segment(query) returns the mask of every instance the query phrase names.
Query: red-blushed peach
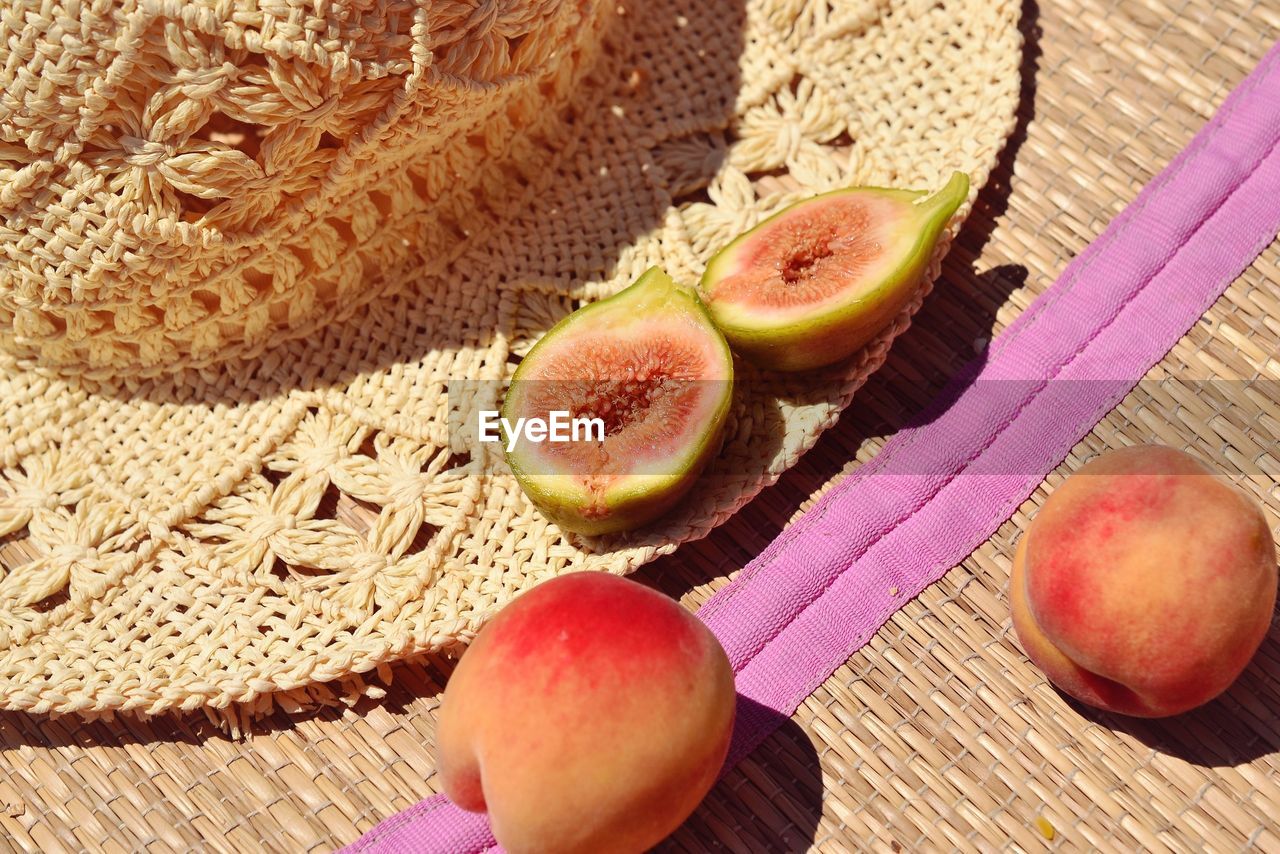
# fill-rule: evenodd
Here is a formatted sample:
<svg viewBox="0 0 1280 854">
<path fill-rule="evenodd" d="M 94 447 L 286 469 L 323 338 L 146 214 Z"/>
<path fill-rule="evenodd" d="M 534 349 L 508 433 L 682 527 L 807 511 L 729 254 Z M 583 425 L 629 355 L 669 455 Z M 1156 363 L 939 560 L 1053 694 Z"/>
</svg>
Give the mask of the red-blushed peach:
<svg viewBox="0 0 1280 854">
<path fill-rule="evenodd" d="M 1259 504 L 1194 457 L 1164 446 L 1139 446 L 1105 453 L 1069 477 L 1045 502 L 1022 539 L 1012 568 L 1010 594 L 1015 629 L 1027 655 L 1061 690 L 1092 706 L 1128 715 L 1154 718 L 1177 714 L 1207 702 L 1226 690 L 1250 661 L 1268 631 L 1276 598 L 1277 564 L 1272 534 Z"/>
<path fill-rule="evenodd" d="M 437 734 L 440 771 L 446 794 L 462 809 L 488 812 L 495 838 L 510 852 L 641 852 L 667 836 L 694 810 L 715 781 L 728 749 L 736 701 L 732 668 L 717 640 L 697 618 L 670 598 L 630 580 L 601 573 L 577 573 L 546 581 L 508 605 L 481 631 L 450 678 L 442 701 Z"/>
</svg>

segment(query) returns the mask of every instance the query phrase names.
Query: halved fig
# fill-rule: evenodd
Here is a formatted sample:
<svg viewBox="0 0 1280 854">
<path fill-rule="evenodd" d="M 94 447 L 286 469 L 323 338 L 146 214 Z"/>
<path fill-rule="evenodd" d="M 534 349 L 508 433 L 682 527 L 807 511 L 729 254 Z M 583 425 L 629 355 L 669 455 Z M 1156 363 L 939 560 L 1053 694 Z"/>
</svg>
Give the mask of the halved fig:
<svg viewBox="0 0 1280 854">
<path fill-rule="evenodd" d="M 544 514 L 565 529 L 588 535 L 615 533 L 643 525 L 671 508 L 687 491 L 710 458 L 717 452 L 732 395 L 733 366 L 731 351 L 692 287 L 679 284 L 655 267 L 620 294 L 580 308 L 554 326 L 529 352 L 514 374 L 502 411 L 504 441 L 509 465 L 529 498 Z M 518 424 L 551 423 L 559 411 L 564 441 L 533 440 Z"/>
<path fill-rule="evenodd" d="M 937 194 L 897 189 L 857 188 L 834 191 L 792 205 L 731 242 L 710 261 L 699 287 L 711 316 L 736 352 L 769 369 L 794 371 L 814 368 L 840 361 L 855 353 L 896 317 L 913 296 L 943 228 L 968 195 L 969 179 L 958 171 Z"/>
</svg>

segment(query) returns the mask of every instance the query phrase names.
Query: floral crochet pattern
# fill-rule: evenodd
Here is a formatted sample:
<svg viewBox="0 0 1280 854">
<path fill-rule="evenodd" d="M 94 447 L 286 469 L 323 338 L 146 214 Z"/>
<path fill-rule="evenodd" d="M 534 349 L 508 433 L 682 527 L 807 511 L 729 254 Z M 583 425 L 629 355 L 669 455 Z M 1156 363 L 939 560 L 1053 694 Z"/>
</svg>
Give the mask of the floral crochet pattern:
<svg viewBox="0 0 1280 854">
<path fill-rule="evenodd" d="M 981 188 L 1012 128 L 1019 83 L 1018 4 L 983 0 L 603 3 L 592 0 L 381 0 L 83 3 L 74 18 L 32 1 L 0 14 L 0 210 L 0 400 L 0 693 L 7 708 L 86 713 L 206 708 L 243 716 L 318 702 L 332 679 L 375 692 L 357 676 L 415 652 L 459 648 L 501 606 L 542 579 L 573 570 L 625 572 L 711 530 L 800 458 L 880 363 L 937 276 L 945 239 L 914 304 L 852 363 L 800 377 L 769 376 L 743 365 L 723 451 L 685 502 L 663 520 L 633 535 L 591 541 L 564 534 L 527 502 L 492 445 L 467 444 L 452 429 L 481 403 L 456 389 L 460 380 L 499 390 L 535 339 L 581 303 L 617 292 L 653 263 L 691 282 L 717 247 L 786 204 L 817 192 L 858 183 L 934 189 L 959 168 Z"/>
</svg>

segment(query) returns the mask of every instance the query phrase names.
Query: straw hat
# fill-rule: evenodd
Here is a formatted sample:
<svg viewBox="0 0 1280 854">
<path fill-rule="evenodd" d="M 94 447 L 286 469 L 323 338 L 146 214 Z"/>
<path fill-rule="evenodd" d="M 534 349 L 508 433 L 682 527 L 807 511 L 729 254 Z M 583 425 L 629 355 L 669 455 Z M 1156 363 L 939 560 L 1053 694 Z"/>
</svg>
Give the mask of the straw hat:
<svg viewBox="0 0 1280 854">
<path fill-rule="evenodd" d="M 0 566 L 0 702 L 8 708 L 68 712 L 236 706 L 235 715 L 303 706 L 366 688 L 359 675 L 405 654 L 462 645 L 497 608 L 540 579 L 580 568 L 623 573 L 712 529 L 797 460 L 837 415 L 907 323 L 918 301 L 852 363 L 806 376 L 775 378 L 744 368 L 724 451 L 689 499 L 660 523 L 629 537 L 587 541 L 562 533 L 527 502 L 492 447 L 469 443 L 461 425 L 543 331 L 578 304 L 615 292 L 653 263 L 692 281 L 714 249 L 779 207 L 815 192 L 855 183 L 935 188 L 956 168 L 982 187 L 1014 122 L 1020 53 L 1017 3 L 982 0 L 733 0 L 612 4 L 601 0 L 134 0 L 78 5 L 72 18 L 36 0 L 21 0 L 0 14 L 0 247 Z"/>
</svg>

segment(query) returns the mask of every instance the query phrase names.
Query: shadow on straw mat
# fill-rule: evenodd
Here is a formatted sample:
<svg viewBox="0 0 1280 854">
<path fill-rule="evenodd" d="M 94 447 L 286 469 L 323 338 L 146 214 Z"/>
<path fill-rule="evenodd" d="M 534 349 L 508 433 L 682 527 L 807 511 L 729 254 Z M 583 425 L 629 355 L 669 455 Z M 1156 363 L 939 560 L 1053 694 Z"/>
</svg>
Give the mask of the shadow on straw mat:
<svg viewBox="0 0 1280 854">
<path fill-rule="evenodd" d="M 729 769 L 686 823 L 658 847 L 658 851 L 704 851 L 724 846 L 726 841 L 715 834 L 731 833 L 739 848 L 745 845 L 748 850 L 777 852 L 806 851 L 812 843 L 822 814 L 823 790 L 819 758 L 811 738 L 793 720 L 740 695 L 738 712 L 775 725 L 773 732 L 735 767 Z M 382 701 L 393 714 L 403 711 L 406 704 L 422 694 L 421 686 L 407 685 L 397 678 Z M 429 656 L 413 658 L 429 672 L 432 685 L 442 686 L 456 663 L 443 657 Z"/>
<path fill-rule="evenodd" d="M 823 789 L 819 759 L 811 738 L 792 720 L 741 696 L 738 704 L 753 707 L 758 713 L 774 720 L 778 728 L 734 768 L 729 769 L 688 821 L 654 850 L 661 852 L 700 852 L 728 847 L 738 850 L 781 852 L 806 851 L 812 846 L 822 813 Z"/>
<path fill-rule="evenodd" d="M 1280 635 L 1280 622 L 1273 620 L 1272 629 L 1245 670 L 1226 692 L 1211 702 L 1181 715 L 1159 719 L 1134 718 L 1106 713 L 1083 704 L 1059 692 L 1080 715 L 1099 726 L 1130 736 L 1152 749 L 1201 767 L 1219 767 L 1243 764 L 1280 751 Z"/>
<path fill-rule="evenodd" d="M 904 427 L 919 426 L 937 418 L 966 387 L 965 377 L 975 374 L 984 364 L 997 313 L 1012 293 L 1025 286 L 1029 271 L 1021 264 L 1000 264 L 979 273 L 981 255 L 1008 211 L 1015 162 L 1035 113 L 1038 69 L 1041 56 L 1039 10 L 1036 0 L 1025 0 L 1020 27 L 1023 38 L 1020 99 L 1014 127 L 995 166 L 943 262 L 939 280 L 908 328 L 895 342 L 883 366 L 858 393 L 858 400 L 876 399 L 877 406 L 852 405 L 831 438 L 854 450 L 868 437 L 888 435 Z M 1039 270 L 1040 275 L 1054 276 L 1058 270 Z M 940 400 L 935 399 L 945 390 L 949 392 Z"/>
<path fill-rule="evenodd" d="M 164 743 L 199 745 L 212 738 L 227 737 L 201 714 L 164 714 L 145 721 L 133 715 L 118 715 L 112 720 L 87 720 L 75 714 L 58 716 L 18 712 L 0 711 L 0 753 L 12 762 L 15 750 L 23 746 L 50 748 L 113 748 L 128 745 L 148 745 Z"/>
<path fill-rule="evenodd" d="M 119 714 L 110 720 L 86 720 L 74 714 L 58 716 L 0 711 L 0 753 L 26 745 L 53 748 L 72 746 L 83 747 L 170 743 L 201 745 L 207 742 L 237 740 L 199 710 L 192 712 L 171 711 L 145 719 L 129 714 Z M 379 699 L 362 697 L 350 712 L 362 717 L 378 706 L 390 714 L 435 715 L 431 710 L 458 661 L 443 654 L 422 654 L 394 664 L 394 681 L 387 687 L 370 674 L 366 680 L 385 688 L 386 694 Z M 343 704 L 318 706 L 308 711 L 285 711 L 277 707 L 270 714 L 254 717 L 245 735 L 257 737 L 286 732 L 308 720 L 335 722 L 348 713 Z"/>
<path fill-rule="evenodd" d="M 1029 278 L 1026 266 L 1006 263 L 978 272 L 979 259 L 996 226 L 1008 210 L 1014 164 L 1035 113 L 1036 79 L 1041 54 L 1039 12 L 1036 0 L 1025 1 L 1020 27 L 1024 40 L 1020 70 L 1022 85 L 1016 124 L 989 179 L 947 255 L 939 279 L 910 326 L 895 342 L 884 365 L 862 387 L 835 427 L 824 432 L 813 449 L 775 485 L 710 534 L 703 543 L 685 545 L 682 554 L 693 548 L 714 559 L 699 562 L 668 555 L 642 570 L 643 578 L 676 597 L 713 577 L 721 577 L 745 565 L 774 538 L 817 489 L 848 468 L 858 449 L 868 438 L 887 436 L 907 426 L 917 426 L 936 418 L 966 385 L 964 378 L 981 367 L 999 308 Z M 929 406 L 952 381 L 954 386 L 942 400 Z M 1047 275 L 1058 271 L 1037 271 Z"/>
<path fill-rule="evenodd" d="M 859 448 L 869 438 L 888 436 L 905 427 L 928 423 L 946 410 L 967 387 L 984 362 L 985 351 L 974 356 L 973 340 L 990 336 L 996 308 L 1025 281 L 1026 269 L 1018 265 L 1003 265 L 970 277 L 988 292 L 997 291 L 1004 295 L 989 302 L 990 309 L 981 309 L 965 295 L 947 298 L 936 290 L 916 316 L 911 327 L 897 339 L 884 366 L 867 380 L 835 427 L 824 432 L 812 450 L 772 486 L 700 542 L 687 544 L 679 553 L 661 558 L 641 570 L 639 578 L 678 598 L 694 587 L 743 567 L 768 545 L 820 487 L 850 469 Z M 691 560 L 689 551 L 696 550 L 704 560 Z"/>
<path fill-rule="evenodd" d="M 822 811 L 822 785 L 819 760 L 812 741 L 797 724 L 773 711 L 761 708 L 760 714 L 776 719 L 777 729 L 715 786 L 690 819 L 656 850 L 662 851 L 703 851 L 725 846 L 726 840 L 717 834 L 730 833 L 740 849 L 744 845 L 750 850 L 781 852 L 807 850 L 813 841 Z M 112 721 L 89 722 L 72 715 L 57 718 L 0 711 L 0 749 L 7 753 L 25 744 L 56 749 L 70 746 L 86 748 L 171 742 L 197 746 L 210 737 L 223 737 L 202 717 L 162 715 L 146 722 L 123 715 Z M 280 714 L 259 722 L 254 733 L 292 726 L 299 718 Z M 405 697 L 387 697 L 392 712 L 401 711 Z M 740 703 L 756 706 L 752 701 L 740 697 Z"/>
<path fill-rule="evenodd" d="M 669 206 L 706 198 L 706 189 L 723 161 L 740 84 L 739 58 L 744 47 L 745 5 L 739 0 L 720 0 L 708 3 L 663 3 L 643 14 L 622 15 L 614 21 L 603 54 L 610 57 L 580 86 L 581 96 L 562 114 L 570 141 L 540 155 L 547 162 L 533 164 L 526 172 L 560 177 L 510 217 L 513 221 L 537 225 L 515 230 L 521 235 L 546 235 L 545 223 L 559 223 L 585 253 L 567 245 L 523 245 L 507 240 L 501 253 L 487 253 L 481 244 L 439 277 L 414 276 L 404 287 L 426 306 L 442 300 L 434 289 L 449 287 L 468 269 L 484 284 L 478 298 L 500 301 L 515 298 L 516 291 L 493 286 L 496 281 L 561 283 L 567 292 L 573 283 L 610 277 L 621 252 L 660 226 Z M 225 363 L 216 367 L 221 383 L 207 383 L 190 371 L 148 382 L 117 382 L 102 390 L 125 399 L 245 403 L 297 388 L 342 387 L 361 374 L 419 361 L 426 353 L 488 347 L 498 330 L 484 327 L 489 315 L 441 320 L 442 313 L 396 311 L 384 294 L 348 320 L 333 324 L 318 334 L 271 349 L 260 357 Z M 655 139 L 645 156 L 623 157 L 602 150 L 600 139 Z M 352 360 L 334 359 L 338 342 L 362 341 Z M 684 135 L 662 131 L 664 121 L 702 130 Z M 707 148 L 703 159 L 680 154 L 692 145 Z M 621 67 L 622 86 L 611 75 Z M 608 87 L 608 97 L 599 97 L 600 87 Z"/>
</svg>

